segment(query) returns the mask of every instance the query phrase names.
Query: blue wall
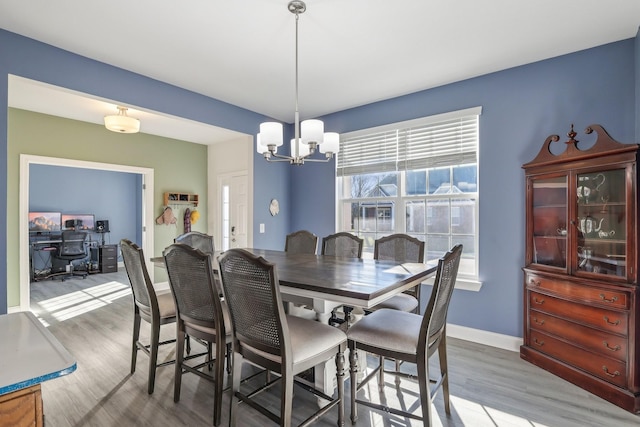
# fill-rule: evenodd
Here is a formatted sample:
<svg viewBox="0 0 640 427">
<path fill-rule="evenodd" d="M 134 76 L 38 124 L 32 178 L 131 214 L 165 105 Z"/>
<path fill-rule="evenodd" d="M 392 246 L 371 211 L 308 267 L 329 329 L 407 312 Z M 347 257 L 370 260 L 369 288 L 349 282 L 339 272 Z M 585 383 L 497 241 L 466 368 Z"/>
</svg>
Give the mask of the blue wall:
<svg viewBox="0 0 640 427">
<path fill-rule="evenodd" d="M 201 122 L 253 135 L 257 134 L 260 123 L 271 118 L 190 91 L 74 54 L 28 38 L 0 29 L 0 210 L 7 211 L 7 119 L 8 75 L 12 74 L 107 99 L 115 100 L 124 104 Z M 267 210 L 269 200 L 274 197 L 278 198 L 283 206 L 290 206 L 287 168 L 266 164 L 254 150 L 254 204 L 256 208 L 254 215 L 254 246 L 262 248 L 281 248 L 280 237 L 289 227 L 289 213 L 272 218 Z M 0 263 L 0 314 L 5 313 L 7 304 L 7 275 L 5 263 Z M 272 225 L 265 234 L 259 234 L 258 224 L 269 221 Z M 6 259 L 7 245 L 14 246 L 15 241 L 0 245 L 0 259 Z M 6 242 L 6 221 L 0 221 L 0 238 Z"/>
<path fill-rule="evenodd" d="M 30 169 L 29 192 L 29 211 L 51 211 L 71 214 L 76 213 L 93 214 L 96 220 L 109 220 L 110 232 L 105 234 L 105 243 L 118 244 L 123 237 L 129 239 L 140 245 L 142 242 L 141 215 L 142 194 L 141 189 L 142 178 L 139 174 L 47 165 L 31 164 Z M 98 234 L 92 234 L 90 239 L 100 241 L 102 237 Z"/>
<path fill-rule="evenodd" d="M 516 336 L 522 336 L 522 268 L 524 257 L 524 180 L 521 165 L 534 157 L 549 134 L 565 134 L 573 122 L 582 135 L 578 139 L 589 140 L 581 131 L 589 124 L 600 123 L 620 142 L 636 142 L 636 87 L 640 80 L 637 69 L 638 37 L 592 49 L 329 115 L 323 118 L 327 130 L 345 132 L 475 106 L 484 107 L 480 122 L 480 278 L 485 284 L 480 292 L 456 291 L 448 320 L 455 324 Z M 0 170 L 0 201 L 6 205 L 7 74 L 10 73 L 133 105 L 254 135 L 264 116 L 142 76 L 79 56 L 5 31 L 0 30 L 0 147 Z M 283 248 L 285 232 L 305 228 L 322 237 L 335 231 L 335 162 L 307 165 L 299 168 L 267 163 L 254 153 L 254 246 L 261 248 Z M 0 263 L 0 314 L 6 308 L 6 267 Z M 281 201 L 281 214 L 271 218 L 267 204 L 274 196 Z M 6 236 L 6 223 L 0 221 L 0 236 Z M 7 245 L 0 245 L 0 259 L 5 259 Z M 267 233 L 259 234 L 259 223 L 266 223 Z"/>
<path fill-rule="evenodd" d="M 602 124 L 617 141 L 635 143 L 635 86 L 634 39 L 624 41 L 507 70 L 417 93 L 344 111 L 324 117 L 325 129 L 342 133 L 475 106 L 483 106 L 480 122 L 479 175 L 480 209 L 479 273 L 483 286 L 480 292 L 456 291 L 452 301 L 448 321 L 454 324 L 515 336 L 522 336 L 524 241 L 525 221 L 524 202 L 524 175 L 520 165 L 533 159 L 540 149 L 545 138 L 551 134 L 565 135 L 573 122 L 585 142 L 595 138 L 584 135 L 583 128 L 594 123 Z M 320 237 L 335 231 L 334 163 L 327 165 L 315 165 L 291 171 L 292 202 L 296 209 L 292 213 L 292 225 L 296 228 L 308 228 Z"/>
</svg>

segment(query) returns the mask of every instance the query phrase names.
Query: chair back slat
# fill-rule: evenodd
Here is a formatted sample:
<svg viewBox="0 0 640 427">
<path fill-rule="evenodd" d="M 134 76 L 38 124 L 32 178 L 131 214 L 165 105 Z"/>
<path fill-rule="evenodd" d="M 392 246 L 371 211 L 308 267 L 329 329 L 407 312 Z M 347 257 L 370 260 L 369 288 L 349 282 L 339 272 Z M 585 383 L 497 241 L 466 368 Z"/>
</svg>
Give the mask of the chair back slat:
<svg viewBox="0 0 640 427">
<path fill-rule="evenodd" d="M 193 231 L 181 235 L 175 238 L 175 243 L 182 243 L 187 245 L 193 248 L 198 249 L 207 254 L 213 255 L 215 251 L 213 236 L 195 231 Z"/>
<path fill-rule="evenodd" d="M 392 235 L 383 237 L 375 241 L 374 250 L 374 259 L 385 260 L 390 260 L 399 262 L 424 263 L 424 252 L 425 242 L 411 236 L 404 234 L 394 234 Z"/>
<path fill-rule="evenodd" d="M 438 340 L 445 328 L 449 304 L 453 291 L 458 271 L 463 245 L 458 244 L 445 254 L 438 262 L 438 267 L 431 296 L 429 302 L 425 311 L 420 333 L 419 348 L 426 348 Z"/>
<path fill-rule="evenodd" d="M 231 249 L 223 254 L 219 259 L 221 279 L 224 291 L 225 299 L 228 305 L 236 338 L 242 343 L 277 356 L 284 355 L 285 337 L 288 333 L 281 299 L 277 284 L 277 280 L 274 265 L 242 249 Z"/>
<path fill-rule="evenodd" d="M 340 232 L 324 237 L 322 240 L 322 248 L 321 255 L 340 257 L 361 258 L 362 254 L 364 240 L 363 239 L 346 232 Z"/>
<path fill-rule="evenodd" d="M 300 254 L 316 254 L 318 237 L 314 234 L 306 230 L 300 230 L 286 235 L 285 250 L 286 252 Z"/>
<path fill-rule="evenodd" d="M 146 266 L 142 249 L 128 239 L 122 239 L 120 243 L 125 269 L 128 275 L 134 298 L 134 302 L 139 306 L 151 310 L 153 301 L 157 307 L 157 302 L 155 292 L 150 292 L 149 288 L 152 287 L 150 278 Z"/>
<path fill-rule="evenodd" d="M 211 263 L 211 255 L 205 253 L 186 244 L 174 243 L 163 252 L 170 285 L 174 298 L 178 315 L 182 320 L 207 327 L 214 328 L 222 318 L 222 310 L 220 301 L 219 292 L 216 288 Z"/>
</svg>

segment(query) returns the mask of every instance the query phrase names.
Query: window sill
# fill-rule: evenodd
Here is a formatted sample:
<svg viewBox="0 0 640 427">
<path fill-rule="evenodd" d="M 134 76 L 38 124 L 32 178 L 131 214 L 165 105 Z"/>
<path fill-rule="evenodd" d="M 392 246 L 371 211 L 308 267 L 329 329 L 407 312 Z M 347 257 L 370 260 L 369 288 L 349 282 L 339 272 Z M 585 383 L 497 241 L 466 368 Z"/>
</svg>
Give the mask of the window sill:
<svg viewBox="0 0 640 427">
<path fill-rule="evenodd" d="M 455 285 L 455 289 L 463 290 L 475 292 L 479 292 L 482 286 L 482 282 L 471 278 L 464 278 L 458 277 Z M 435 277 L 433 277 L 421 283 L 423 284 L 432 286 L 434 281 Z"/>
</svg>

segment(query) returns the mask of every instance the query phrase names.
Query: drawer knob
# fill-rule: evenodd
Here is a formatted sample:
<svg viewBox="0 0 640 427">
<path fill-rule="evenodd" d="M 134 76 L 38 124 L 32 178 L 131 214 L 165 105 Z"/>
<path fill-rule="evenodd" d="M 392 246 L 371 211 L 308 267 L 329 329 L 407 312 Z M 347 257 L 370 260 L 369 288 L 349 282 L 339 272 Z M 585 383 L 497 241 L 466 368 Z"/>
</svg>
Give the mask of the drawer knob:
<svg viewBox="0 0 640 427">
<path fill-rule="evenodd" d="M 530 281 L 531 284 L 536 286 L 540 286 L 540 281 L 536 281 L 535 279 L 531 278 Z"/>
<path fill-rule="evenodd" d="M 615 345 L 617 346 L 612 347 L 608 345 L 607 341 L 603 341 L 603 344 L 608 350 L 613 351 L 618 351 L 622 348 L 621 347 L 620 345 Z"/>
<path fill-rule="evenodd" d="M 534 344 L 535 344 L 541 347 L 544 345 L 544 341 L 543 340 L 539 341 L 538 340 L 537 338 L 534 338 Z"/>
<path fill-rule="evenodd" d="M 543 299 L 538 299 L 538 298 L 534 296 L 534 303 L 539 304 L 537 305 L 541 305 L 543 304 L 545 300 Z"/>
<path fill-rule="evenodd" d="M 601 300 L 608 303 L 613 303 L 617 301 L 618 299 L 618 297 L 617 296 L 613 296 L 611 299 L 607 299 L 604 294 L 601 294 L 599 295 Z"/>
<path fill-rule="evenodd" d="M 605 374 L 610 377 L 614 378 L 621 375 L 621 373 L 620 372 L 616 370 L 615 372 L 611 373 L 609 371 L 607 367 L 605 366 L 602 367 L 602 368 Z"/>
<path fill-rule="evenodd" d="M 539 320 L 536 318 L 533 319 L 533 320 L 536 324 L 541 326 L 545 324 L 545 320 L 543 319 L 544 320 Z"/>
<path fill-rule="evenodd" d="M 620 320 L 619 319 L 614 322 L 610 321 L 608 316 L 604 316 L 603 318 L 604 320 L 607 324 L 616 326 L 620 324 Z"/>
</svg>

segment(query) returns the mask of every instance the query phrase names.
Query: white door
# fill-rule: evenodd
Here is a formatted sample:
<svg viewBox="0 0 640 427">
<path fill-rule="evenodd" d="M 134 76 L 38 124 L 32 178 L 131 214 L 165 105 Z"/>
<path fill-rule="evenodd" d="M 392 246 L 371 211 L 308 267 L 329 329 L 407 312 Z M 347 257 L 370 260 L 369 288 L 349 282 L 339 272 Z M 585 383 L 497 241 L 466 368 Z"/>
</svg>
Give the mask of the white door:
<svg viewBox="0 0 640 427">
<path fill-rule="evenodd" d="M 220 186 L 221 204 L 220 202 L 221 209 L 220 216 L 221 220 L 222 250 L 226 250 L 232 248 L 243 248 L 247 247 L 248 235 L 248 184 L 248 178 L 246 173 L 236 175 L 232 174 L 219 178 Z"/>
</svg>

